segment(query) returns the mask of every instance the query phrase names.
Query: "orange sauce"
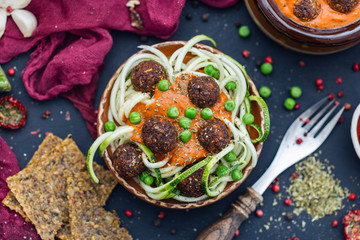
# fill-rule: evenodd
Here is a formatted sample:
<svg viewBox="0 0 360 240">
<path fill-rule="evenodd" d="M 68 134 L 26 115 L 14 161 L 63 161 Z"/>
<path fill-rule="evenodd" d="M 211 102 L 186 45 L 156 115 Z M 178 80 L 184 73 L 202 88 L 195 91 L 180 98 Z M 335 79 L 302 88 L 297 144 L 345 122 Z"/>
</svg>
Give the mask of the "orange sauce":
<svg viewBox="0 0 360 240">
<path fill-rule="evenodd" d="M 139 124 L 132 124 L 129 119 L 123 119 L 127 124 L 135 129 L 134 133 L 131 139 L 136 142 L 144 144 L 141 137 L 141 130 L 145 120 L 154 116 L 165 116 L 173 123 L 179 135 L 183 131 L 178 122 L 181 117 L 184 117 L 186 107 L 194 107 L 198 110 L 197 115 L 193 120 L 189 130 L 192 132 L 192 137 L 188 142 L 184 143 L 179 139 L 175 148 L 167 154 L 155 154 L 156 161 L 160 161 L 168 157 L 170 158 L 168 164 L 178 166 L 191 164 L 192 163 L 207 156 L 209 152 L 201 146 L 196 137 L 198 129 L 203 121 L 200 114 L 201 109 L 192 104 L 187 95 L 187 85 L 190 80 L 196 76 L 194 75 L 186 74 L 178 76 L 175 82 L 171 85 L 169 90 L 165 91 L 161 91 L 156 87 L 155 92 L 153 97 L 155 101 L 147 106 L 143 103 L 138 103 L 132 110 L 140 113 L 143 118 Z M 231 121 L 231 112 L 225 111 L 224 104 L 229 98 L 223 93 L 221 93 L 218 102 L 210 109 L 214 112 L 213 117 L 224 117 Z M 174 119 L 167 117 L 167 108 L 174 106 L 179 110 L 179 116 Z"/>
<path fill-rule="evenodd" d="M 332 29 L 348 25 L 354 22 L 360 18 L 360 4 L 357 5 L 354 10 L 346 14 L 338 12 L 339 11 L 334 10 L 328 5 L 327 0 L 317 0 L 321 5 L 321 11 L 319 15 L 314 20 L 307 22 L 301 20 L 294 15 L 293 10 L 295 4 L 298 0 L 272 0 L 276 3 L 283 14 L 299 24 L 314 28 L 325 29 Z"/>
</svg>

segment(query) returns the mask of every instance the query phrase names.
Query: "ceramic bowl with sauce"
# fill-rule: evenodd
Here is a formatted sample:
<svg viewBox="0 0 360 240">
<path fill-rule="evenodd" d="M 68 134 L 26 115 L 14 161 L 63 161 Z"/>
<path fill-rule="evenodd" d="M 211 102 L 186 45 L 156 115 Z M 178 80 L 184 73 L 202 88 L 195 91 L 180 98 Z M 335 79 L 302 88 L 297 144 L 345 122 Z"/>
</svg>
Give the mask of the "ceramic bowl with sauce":
<svg viewBox="0 0 360 240">
<path fill-rule="evenodd" d="M 352 118 L 351 127 L 351 136 L 354 148 L 354 149 L 360 159 L 360 104 L 359 104 L 354 113 Z"/>
<path fill-rule="evenodd" d="M 327 0 L 314 0 L 320 7 L 316 17 L 309 21 L 301 21 L 294 13 L 294 5 L 298 0 L 245 0 L 247 8 L 256 23 L 265 34 L 278 43 L 290 49 L 304 53 L 313 54 L 325 54 L 337 52 L 348 48 L 360 42 L 360 1 L 349 13 L 342 13 L 331 8 Z"/>
<path fill-rule="evenodd" d="M 108 147 L 104 154 L 104 159 L 108 167 L 112 172 L 114 176 L 121 185 L 131 193 L 141 199 L 147 202 L 161 207 L 173 209 L 185 209 L 196 208 L 208 205 L 221 199 L 228 195 L 243 183 L 254 167 L 250 163 L 243 171 L 243 177 L 240 181 L 229 182 L 224 190 L 220 194 L 215 197 L 210 197 L 200 201 L 194 202 L 181 202 L 174 199 L 154 200 L 147 195 L 144 190 L 133 178 L 125 179 L 118 175 L 112 163 L 113 154 L 110 147 Z M 108 120 L 108 115 L 110 100 L 111 91 L 124 65 L 124 64 L 114 73 L 103 93 L 99 106 L 97 124 L 97 132 L 99 136 L 105 132 L 104 125 Z M 185 41 L 171 41 L 169 42 L 165 42 L 154 45 L 152 47 L 156 48 L 169 57 L 178 49 L 186 43 Z M 255 102 L 251 103 L 252 110 L 255 120 L 254 122 L 263 128 L 265 124 L 264 113 L 260 105 Z M 203 44 L 198 44 L 194 47 L 215 53 L 222 53 L 218 50 Z M 249 91 L 251 95 L 260 96 L 253 82 L 249 78 Z M 259 142 L 254 144 L 258 157 L 262 149 L 263 143 Z M 257 132 L 253 129 L 249 129 L 250 137 L 255 138 L 257 137 Z M 189 61 L 194 56 L 189 53 L 185 56 L 184 62 Z M 147 51 L 143 50 L 135 54 L 144 53 Z"/>
</svg>

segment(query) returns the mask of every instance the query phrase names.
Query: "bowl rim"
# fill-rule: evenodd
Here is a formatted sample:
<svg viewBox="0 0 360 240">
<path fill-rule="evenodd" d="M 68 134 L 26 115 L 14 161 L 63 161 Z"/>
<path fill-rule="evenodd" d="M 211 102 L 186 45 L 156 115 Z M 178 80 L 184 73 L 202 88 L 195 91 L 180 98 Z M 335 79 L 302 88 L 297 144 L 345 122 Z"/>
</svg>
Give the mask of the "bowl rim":
<svg viewBox="0 0 360 240">
<path fill-rule="evenodd" d="M 351 127 L 350 129 L 352 142 L 356 153 L 357 153 L 357 155 L 360 159 L 360 140 L 357 134 L 357 129 L 358 123 L 360 120 L 360 103 L 355 110 L 352 118 Z"/>
<path fill-rule="evenodd" d="M 360 36 L 360 18 L 357 20 L 345 26 L 329 29 L 325 29 L 313 28 L 299 24 L 283 14 L 276 4 L 273 0 L 255 0 L 256 4 L 262 13 L 265 17 L 276 29 L 284 34 L 293 38 L 302 38 L 306 42 L 321 44 L 326 44 L 341 45 L 354 42 L 359 40 Z"/>
<path fill-rule="evenodd" d="M 241 185 L 249 175 L 253 168 L 251 164 L 252 159 L 244 171 L 243 178 L 242 180 L 233 183 L 216 197 L 210 197 L 200 201 L 194 202 L 182 202 L 171 199 L 175 203 L 169 202 L 166 200 L 155 200 L 146 195 L 146 194 L 139 191 L 129 183 L 127 179 L 120 177 L 113 167 L 109 152 L 111 147 L 108 147 L 103 156 L 106 164 L 119 183 L 128 191 L 142 200 L 151 204 L 165 208 L 172 209 L 189 209 L 202 207 L 213 203 L 223 198 L 228 195 Z M 104 123 L 103 118 L 107 119 L 107 112 L 105 112 L 105 106 L 107 102 L 107 96 L 110 96 L 113 85 L 124 65 L 128 59 L 138 54 L 148 52 L 144 49 L 137 52 L 127 59 L 116 71 L 109 81 L 102 95 L 99 106 L 97 121 L 97 132 L 98 136 L 104 133 Z M 167 41 L 152 45 L 152 46 L 158 49 L 160 48 L 172 46 L 179 47 L 183 46 L 188 41 Z M 194 46 L 209 51 L 224 54 L 220 51 L 207 45 L 198 43 Z M 259 96 L 258 90 L 252 80 L 249 77 L 249 89 L 254 95 Z M 264 142 L 260 142 L 255 147 L 259 158 Z M 262 108 L 260 108 L 260 119 L 261 127 L 264 127 L 264 113 Z M 135 182 L 133 180 L 129 180 Z"/>
</svg>

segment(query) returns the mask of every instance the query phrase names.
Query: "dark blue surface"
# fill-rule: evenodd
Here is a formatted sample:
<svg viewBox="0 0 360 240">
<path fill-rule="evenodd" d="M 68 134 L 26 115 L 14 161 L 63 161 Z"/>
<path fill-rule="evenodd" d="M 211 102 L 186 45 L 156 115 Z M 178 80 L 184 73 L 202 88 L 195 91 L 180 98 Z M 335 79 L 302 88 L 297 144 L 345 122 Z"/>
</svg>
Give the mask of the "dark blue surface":
<svg viewBox="0 0 360 240">
<path fill-rule="evenodd" d="M 360 45 L 340 53 L 326 56 L 310 56 L 287 50 L 267 38 L 252 21 L 243 2 L 239 6 L 226 9 L 214 9 L 202 4 L 197 8 L 193 8 L 187 3 L 180 20 L 179 29 L 170 40 L 187 40 L 198 34 L 206 34 L 214 38 L 218 44 L 218 49 L 232 56 L 244 65 L 257 86 L 268 85 L 272 90 L 272 95 L 267 101 L 271 115 L 271 133 L 265 144 L 257 166 L 243 185 L 226 198 L 210 206 L 188 211 L 166 210 L 150 205 L 134 197 L 120 186 L 116 187 L 107 204 L 107 209 L 115 209 L 122 219 L 123 224 L 136 239 L 194 239 L 205 227 L 218 218 L 220 212 L 225 212 L 238 195 L 243 193 L 246 186 L 252 185 L 269 165 L 288 126 L 295 118 L 302 111 L 330 92 L 344 91 L 345 95 L 340 103 L 350 102 L 353 108 L 344 114 L 344 122 L 337 127 L 320 149 L 323 153 L 318 156 L 322 161 L 327 159 L 335 166 L 334 175 L 342 181 L 341 185 L 348 188 L 359 196 L 355 201 L 343 200 L 345 208 L 333 215 L 314 222 L 305 212 L 291 222 L 285 221 L 282 213 L 290 211 L 294 208 L 285 206 L 282 202 L 286 195 L 284 186 L 289 186 L 289 177 L 295 168 L 290 168 L 280 176 L 281 191 L 284 195 L 277 206 L 273 207 L 274 193 L 270 190 L 265 191 L 263 207 L 264 217 L 258 218 L 253 214 L 240 229 L 240 235 L 235 239 L 286 239 L 297 236 L 301 239 L 343 239 L 342 223 L 338 228 L 331 228 L 332 220 L 337 219 L 341 222 L 342 217 L 349 208 L 359 207 L 360 188 L 359 183 L 360 161 L 357 157 L 351 143 L 349 132 L 352 112 L 360 101 L 360 72 L 355 73 L 351 69 L 352 64 L 360 61 Z M 69 101 L 61 97 L 52 100 L 40 102 L 30 98 L 24 89 L 20 74 L 29 58 L 29 52 L 15 58 L 9 63 L 2 65 L 6 72 L 8 68 L 16 66 L 17 70 L 15 76 L 10 78 L 13 88 L 11 94 L 1 94 L 0 96 L 11 95 L 21 100 L 28 108 L 28 117 L 26 127 L 16 131 L 0 130 L 0 134 L 14 150 L 22 169 L 26 165 L 47 131 L 64 138 L 70 132 L 82 151 L 86 153 L 92 141 L 84 121 L 78 112 Z M 141 44 L 138 36 L 130 33 L 112 32 L 115 43 L 105 59 L 105 68 L 100 78 L 96 95 L 96 108 L 99 103 L 101 95 L 109 79 L 120 65 L 130 56 L 138 50 L 136 46 Z M 301 105 L 300 110 L 289 112 L 282 107 L 283 102 L 289 95 L 288 89 L 295 84 L 303 89 L 303 95 L 298 101 Z M 273 56 L 274 72 L 268 76 L 263 76 L 256 65 L 256 60 L 262 60 L 267 56 Z M 239 38 L 234 22 L 238 20 L 251 28 L 251 36 L 246 39 Z M 154 227 L 153 223 L 159 211 L 165 211 L 166 216 L 160 227 Z M 317 77 L 323 78 L 325 87 L 323 92 L 317 92 L 314 82 Z M 42 120 L 41 115 L 47 109 L 51 111 L 51 118 Z M 251 53 L 249 59 L 244 59 L 240 53 L 247 48 Z M 210 13 L 208 23 L 201 22 L 202 13 Z M 123 212 L 129 208 L 135 213 L 128 219 Z M 343 77 L 343 85 L 334 84 L 337 76 Z M 147 44 L 154 44 L 163 40 L 150 38 Z M 184 18 L 187 13 L 191 13 L 193 18 L 190 22 Z M 306 67 L 302 68 L 297 65 L 299 60 L 305 61 Z M 68 110 L 72 119 L 66 122 L 65 117 Z M 41 137 L 29 133 L 36 130 L 40 131 Z M 170 231 L 173 227 L 178 232 L 171 236 Z M 263 227 L 270 223 L 269 231 Z M 99 157 L 97 162 L 104 162 Z M 302 221 L 307 222 L 303 228 Z M 274 220 L 270 221 L 271 216 Z"/>
</svg>

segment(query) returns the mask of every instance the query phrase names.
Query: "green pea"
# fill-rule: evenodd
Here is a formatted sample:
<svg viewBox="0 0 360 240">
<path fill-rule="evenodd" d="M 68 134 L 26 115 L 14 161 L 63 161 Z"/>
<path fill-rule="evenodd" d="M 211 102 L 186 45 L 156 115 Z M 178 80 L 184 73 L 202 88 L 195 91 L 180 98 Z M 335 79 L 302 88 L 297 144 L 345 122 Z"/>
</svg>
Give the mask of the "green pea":
<svg viewBox="0 0 360 240">
<path fill-rule="evenodd" d="M 237 85 L 235 81 L 230 81 L 226 83 L 225 88 L 230 91 L 231 91 L 235 90 Z"/>
<path fill-rule="evenodd" d="M 249 27 L 244 25 L 245 26 L 241 26 L 238 31 L 239 36 L 243 38 L 245 38 L 249 36 L 250 35 L 250 31 Z"/>
<path fill-rule="evenodd" d="M 184 128 L 185 129 L 189 129 L 191 125 L 192 121 L 190 118 L 186 117 L 182 117 L 181 119 L 180 117 L 179 123 L 180 127 Z"/>
<path fill-rule="evenodd" d="M 189 107 L 187 108 L 186 108 L 185 112 L 185 116 L 192 119 L 196 117 L 197 113 L 197 109 L 193 107 Z"/>
<path fill-rule="evenodd" d="M 145 177 L 143 182 L 147 185 L 152 185 L 154 181 L 154 178 L 153 177 L 149 175 L 150 176 L 147 176 Z"/>
<path fill-rule="evenodd" d="M 234 169 L 231 174 L 231 176 L 234 181 L 238 181 L 242 179 L 243 175 L 241 171 L 237 169 Z"/>
<path fill-rule="evenodd" d="M 246 113 L 245 115 L 244 113 L 243 119 L 242 119 L 245 124 L 252 124 L 254 121 L 254 116 L 250 113 Z"/>
<path fill-rule="evenodd" d="M 186 130 L 180 133 L 180 138 L 184 143 L 188 142 L 191 138 L 192 135 L 190 131 L 188 130 Z"/>
<path fill-rule="evenodd" d="M 219 176 L 225 173 L 228 169 L 226 166 L 222 165 L 221 165 L 217 167 L 215 172 L 217 172 L 215 173 Z"/>
<path fill-rule="evenodd" d="M 201 117 L 206 120 L 208 120 L 212 118 L 213 114 L 212 110 L 209 108 L 205 108 L 201 110 Z"/>
<path fill-rule="evenodd" d="M 234 110 L 236 105 L 234 100 L 227 100 L 224 105 L 225 109 L 228 111 L 232 111 Z"/>
<path fill-rule="evenodd" d="M 235 161 L 237 157 L 235 153 L 232 151 L 231 151 L 225 155 L 225 159 L 227 162 L 231 162 Z"/>
<path fill-rule="evenodd" d="M 167 111 L 167 113 L 168 117 L 173 118 L 177 118 L 179 116 L 179 112 L 177 108 L 174 106 L 170 107 L 169 107 Z"/>
<path fill-rule="evenodd" d="M 208 75 L 212 77 L 217 78 L 219 77 L 219 73 L 220 73 L 218 69 L 217 69 L 212 65 L 211 64 L 207 65 L 204 69 L 204 72 Z"/>
<path fill-rule="evenodd" d="M 293 86 L 290 90 L 290 95 L 294 98 L 298 98 L 302 95 L 302 91 L 300 87 L 296 86 Z"/>
<path fill-rule="evenodd" d="M 262 74 L 266 75 L 270 74 L 273 70 L 273 66 L 269 63 L 263 63 L 260 68 L 260 69 L 262 73 Z"/>
<path fill-rule="evenodd" d="M 270 88 L 266 86 L 262 86 L 259 90 L 259 92 L 261 96 L 261 97 L 266 98 L 268 98 L 271 94 L 271 90 Z"/>
<path fill-rule="evenodd" d="M 150 175 L 145 171 L 141 173 L 140 176 L 140 180 L 144 182 L 145 178 Z"/>
<path fill-rule="evenodd" d="M 112 121 L 107 121 L 104 126 L 104 128 L 106 132 L 113 131 L 116 129 L 116 126 L 114 122 Z"/>
<path fill-rule="evenodd" d="M 218 69 L 214 69 L 216 70 L 214 71 L 212 77 L 214 77 L 216 79 L 220 78 L 219 77 L 220 71 Z"/>
<path fill-rule="evenodd" d="M 158 89 L 161 91 L 166 91 L 170 88 L 170 84 L 169 81 L 164 79 L 164 80 L 159 81 L 158 85 Z"/>
<path fill-rule="evenodd" d="M 284 107 L 289 110 L 292 110 L 294 107 L 296 103 L 294 99 L 290 98 L 287 98 L 284 103 Z"/>
<path fill-rule="evenodd" d="M 131 113 L 129 117 L 131 123 L 133 124 L 137 124 L 141 122 L 141 114 L 138 112 L 134 112 L 136 111 L 132 112 Z"/>
</svg>

